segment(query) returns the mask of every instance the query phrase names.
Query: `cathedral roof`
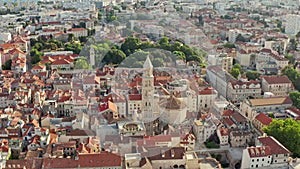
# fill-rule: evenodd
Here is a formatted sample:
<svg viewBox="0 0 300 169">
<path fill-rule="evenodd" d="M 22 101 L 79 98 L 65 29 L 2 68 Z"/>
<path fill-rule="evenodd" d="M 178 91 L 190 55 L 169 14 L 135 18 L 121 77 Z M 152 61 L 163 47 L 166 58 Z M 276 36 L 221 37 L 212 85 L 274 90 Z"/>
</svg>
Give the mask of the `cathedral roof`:
<svg viewBox="0 0 300 169">
<path fill-rule="evenodd" d="M 176 109 L 180 109 L 184 107 L 185 107 L 184 103 L 181 102 L 183 101 L 181 101 L 172 94 L 171 95 L 168 99 L 167 97 L 167 99 L 161 106 L 167 109 L 175 110 Z"/>
</svg>

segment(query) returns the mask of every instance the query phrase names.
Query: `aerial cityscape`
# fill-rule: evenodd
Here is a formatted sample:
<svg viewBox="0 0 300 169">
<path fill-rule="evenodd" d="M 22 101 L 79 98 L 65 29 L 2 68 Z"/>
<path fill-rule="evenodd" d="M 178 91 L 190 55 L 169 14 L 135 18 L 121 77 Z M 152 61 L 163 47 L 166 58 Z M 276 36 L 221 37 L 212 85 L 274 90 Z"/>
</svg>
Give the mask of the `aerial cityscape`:
<svg viewBox="0 0 300 169">
<path fill-rule="evenodd" d="M 0 0 L 0 169 L 7 169 L 210 169 L 221 168 L 228 169 L 300 169 L 300 0 L 118 0 Z"/>
</svg>

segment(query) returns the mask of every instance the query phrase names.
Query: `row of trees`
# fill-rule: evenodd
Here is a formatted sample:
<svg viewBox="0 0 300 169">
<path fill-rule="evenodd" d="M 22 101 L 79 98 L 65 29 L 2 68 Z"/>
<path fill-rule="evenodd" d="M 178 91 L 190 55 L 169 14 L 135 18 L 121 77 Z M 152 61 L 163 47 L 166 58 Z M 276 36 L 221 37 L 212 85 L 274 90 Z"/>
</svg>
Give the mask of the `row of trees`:
<svg viewBox="0 0 300 169">
<path fill-rule="evenodd" d="M 161 37 L 163 38 L 159 39 L 158 43 L 153 43 L 147 42 L 141 43 L 139 39 L 138 38 L 128 37 L 125 41 L 121 46 L 121 49 L 127 56 L 133 53 L 137 50 L 139 49 L 143 50 L 145 49 L 156 48 L 161 49 L 175 53 L 180 53 L 179 59 L 180 58 L 184 58 L 186 62 L 191 61 L 203 62 L 203 57 L 206 53 L 200 50 L 191 47 L 178 41 L 174 41 L 170 44 L 170 39 L 166 37 Z"/>
<path fill-rule="evenodd" d="M 206 53 L 197 49 L 192 48 L 178 41 L 173 42 L 171 43 L 169 38 L 165 37 L 161 38 L 157 43 L 144 42 L 140 42 L 140 39 L 132 37 L 127 37 L 124 43 L 120 46 L 112 46 L 108 43 L 102 43 L 97 45 L 93 45 L 96 55 L 96 63 L 104 62 L 106 64 L 114 64 L 118 65 L 124 61 L 125 63 L 130 62 L 128 65 L 136 67 L 141 67 L 142 63 L 146 58 L 146 56 L 150 54 L 152 59 L 154 66 L 162 66 L 163 62 L 173 61 L 172 57 L 176 59 L 181 59 L 185 61 L 196 61 L 202 64 L 204 60 L 203 58 Z M 131 56 L 128 58 L 126 57 Z"/>
</svg>

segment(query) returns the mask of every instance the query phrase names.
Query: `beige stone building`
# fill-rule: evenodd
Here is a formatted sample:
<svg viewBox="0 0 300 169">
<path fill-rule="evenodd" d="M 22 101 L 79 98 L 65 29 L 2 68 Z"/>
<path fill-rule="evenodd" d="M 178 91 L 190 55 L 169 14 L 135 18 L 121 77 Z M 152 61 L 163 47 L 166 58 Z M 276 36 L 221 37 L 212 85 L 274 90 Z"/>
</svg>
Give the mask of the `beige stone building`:
<svg viewBox="0 0 300 169">
<path fill-rule="evenodd" d="M 265 92 L 270 92 L 274 94 L 276 96 L 288 96 L 290 92 L 294 90 L 294 87 L 292 83 L 286 75 L 282 76 L 264 76 L 262 79 L 262 91 Z"/>
<path fill-rule="evenodd" d="M 228 98 L 231 102 L 235 103 L 239 103 L 248 98 L 257 98 L 261 96 L 261 86 L 259 81 L 257 81 L 251 80 L 246 82 L 240 81 L 230 81 L 228 87 Z"/>
<path fill-rule="evenodd" d="M 237 131 L 231 131 L 230 134 L 230 143 L 232 147 L 245 147 L 249 145 L 249 143 L 250 143 L 254 142 L 253 136 L 254 136 L 252 132 L 249 131 L 245 131 L 239 130 Z"/>
<path fill-rule="evenodd" d="M 262 112 L 277 112 L 281 110 L 285 110 L 287 108 L 292 106 L 292 102 L 290 98 L 288 97 L 272 97 L 270 98 L 266 98 L 252 99 L 248 99 L 244 100 L 241 106 L 241 110 L 242 114 L 251 120 L 253 120 L 257 114 L 257 113 Z"/>
</svg>

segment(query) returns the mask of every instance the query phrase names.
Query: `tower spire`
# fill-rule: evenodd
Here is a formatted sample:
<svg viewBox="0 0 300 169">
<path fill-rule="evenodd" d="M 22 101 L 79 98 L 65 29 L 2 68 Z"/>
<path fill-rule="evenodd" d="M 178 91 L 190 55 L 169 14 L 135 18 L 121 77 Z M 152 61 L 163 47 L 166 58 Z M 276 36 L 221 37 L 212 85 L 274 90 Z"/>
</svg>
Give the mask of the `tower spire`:
<svg viewBox="0 0 300 169">
<path fill-rule="evenodd" d="M 146 69 L 153 69 L 153 66 L 149 56 L 148 54 L 147 57 L 144 63 L 143 68 Z"/>
</svg>

